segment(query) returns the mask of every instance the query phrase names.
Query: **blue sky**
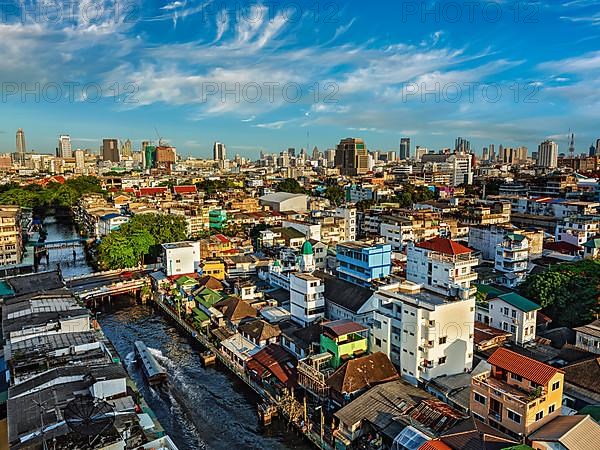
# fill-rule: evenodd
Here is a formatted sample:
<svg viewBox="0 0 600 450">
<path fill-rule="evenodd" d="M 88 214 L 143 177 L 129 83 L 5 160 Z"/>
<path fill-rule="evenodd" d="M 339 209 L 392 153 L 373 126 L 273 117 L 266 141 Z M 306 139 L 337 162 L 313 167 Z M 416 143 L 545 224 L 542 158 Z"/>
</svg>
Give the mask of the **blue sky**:
<svg viewBox="0 0 600 450">
<path fill-rule="evenodd" d="M 97 149 L 103 137 L 131 138 L 137 147 L 142 139 L 156 139 L 156 130 L 184 155 L 209 156 L 213 141 L 225 142 L 230 153 L 256 158 L 260 149 L 276 153 L 288 147 L 333 147 L 342 137 L 363 137 L 371 150 L 395 150 L 402 135 L 411 137 L 413 143 L 435 149 L 452 146 L 457 135 L 470 139 L 478 153 L 487 144 L 526 145 L 532 150 L 547 136 L 556 139 L 564 152 L 569 128 L 575 130 L 578 152 L 584 152 L 600 135 L 600 1 L 584 0 L 495 1 L 390 1 L 382 2 L 310 0 L 252 2 L 184 0 L 170 1 L 101 0 L 57 2 L 24 0 L 0 6 L 1 101 L 0 112 L 0 152 L 14 151 L 16 128 L 25 128 L 28 149 L 53 152 L 59 134 L 70 134 L 76 147 Z"/>
</svg>

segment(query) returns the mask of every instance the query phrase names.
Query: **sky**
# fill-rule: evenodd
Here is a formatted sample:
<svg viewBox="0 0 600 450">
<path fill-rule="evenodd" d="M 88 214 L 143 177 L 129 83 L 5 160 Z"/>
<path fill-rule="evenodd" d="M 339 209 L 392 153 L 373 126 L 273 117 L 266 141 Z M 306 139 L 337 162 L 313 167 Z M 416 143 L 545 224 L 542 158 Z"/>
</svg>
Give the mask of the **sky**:
<svg viewBox="0 0 600 450">
<path fill-rule="evenodd" d="M 546 137 L 558 141 L 560 151 L 566 151 L 569 128 L 575 132 L 577 152 L 585 152 L 600 136 L 600 0 L 448 1 L 268 0 L 264 2 L 193 0 L 73 0 L 7 1 L 0 4 L 0 152 L 15 152 L 15 130 L 24 128 L 28 151 L 53 152 L 60 134 L 70 134 L 75 147 L 97 150 L 103 138 L 131 139 L 137 149 L 141 140 L 164 138 L 184 156 L 209 157 L 214 140 L 226 143 L 230 157 L 236 154 L 256 159 L 260 150 L 277 153 L 289 147 L 332 148 L 344 137 L 362 137 L 370 150 L 397 150 L 401 136 L 411 137 L 412 144 L 435 150 L 453 146 L 458 135 L 470 140 L 477 154 L 486 145 L 528 146 L 531 153 Z"/>
</svg>

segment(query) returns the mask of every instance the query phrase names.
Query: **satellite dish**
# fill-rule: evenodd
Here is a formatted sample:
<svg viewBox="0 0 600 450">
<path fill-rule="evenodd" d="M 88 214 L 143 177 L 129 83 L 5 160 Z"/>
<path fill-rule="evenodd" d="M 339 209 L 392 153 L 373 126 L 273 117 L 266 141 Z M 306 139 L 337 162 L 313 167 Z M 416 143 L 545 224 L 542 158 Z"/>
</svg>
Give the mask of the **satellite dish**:
<svg viewBox="0 0 600 450">
<path fill-rule="evenodd" d="M 64 409 L 64 419 L 70 429 L 82 436 L 97 436 L 101 434 L 112 426 L 115 420 L 115 414 L 112 406 L 106 402 L 100 399 L 92 397 L 79 397 L 69 402 Z"/>
</svg>

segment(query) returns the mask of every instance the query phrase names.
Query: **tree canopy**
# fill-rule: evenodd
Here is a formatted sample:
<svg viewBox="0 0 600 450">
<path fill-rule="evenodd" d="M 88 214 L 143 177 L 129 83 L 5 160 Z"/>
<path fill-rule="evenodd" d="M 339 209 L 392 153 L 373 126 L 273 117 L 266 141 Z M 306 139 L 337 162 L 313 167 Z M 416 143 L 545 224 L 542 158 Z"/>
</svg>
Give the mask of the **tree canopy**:
<svg viewBox="0 0 600 450">
<path fill-rule="evenodd" d="M 408 208 L 412 207 L 416 203 L 431 200 L 435 198 L 435 193 L 428 188 L 424 186 L 415 186 L 411 184 L 405 184 L 403 188 L 402 192 L 396 196 L 395 201 L 399 203 L 401 207 Z"/>
<path fill-rule="evenodd" d="M 291 178 L 287 178 L 278 184 L 276 190 L 278 192 L 284 192 L 296 194 L 302 194 L 306 193 L 305 189 L 300 185 L 296 179 Z"/>
<path fill-rule="evenodd" d="M 85 193 L 98 193 L 103 192 L 99 181 L 96 177 L 86 176 L 67 179 L 64 184 L 58 183 L 50 183 L 44 187 L 34 184 L 23 187 L 13 184 L 5 186 L 0 195 L 0 204 L 4 204 L 15 205 L 28 208 L 63 207 L 73 207 Z"/>
<path fill-rule="evenodd" d="M 330 201 L 332 205 L 336 206 L 340 206 L 344 202 L 345 198 L 345 192 L 343 188 L 336 184 L 335 185 L 331 185 L 327 187 L 324 193 L 324 197 Z"/>
<path fill-rule="evenodd" d="M 572 263 L 560 264 L 552 267 L 544 273 L 531 275 L 520 285 L 519 290 L 521 294 L 535 301 L 542 306 L 544 312 L 552 318 L 554 326 L 576 327 L 591 322 L 600 311 L 600 261 L 587 259 Z"/>
<path fill-rule="evenodd" d="M 98 263 L 101 269 L 106 270 L 122 269 L 134 267 L 142 262 L 145 255 L 159 256 L 161 251 L 161 245 L 165 243 L 182 241 L 186 239 L 186 223 L 184 217 L 161 214 L 142 214 L 134 216 L 128 223 L 122 225 L 120 229 L 112 232 L 101 240 L 98 246 Z"/>
</svg>

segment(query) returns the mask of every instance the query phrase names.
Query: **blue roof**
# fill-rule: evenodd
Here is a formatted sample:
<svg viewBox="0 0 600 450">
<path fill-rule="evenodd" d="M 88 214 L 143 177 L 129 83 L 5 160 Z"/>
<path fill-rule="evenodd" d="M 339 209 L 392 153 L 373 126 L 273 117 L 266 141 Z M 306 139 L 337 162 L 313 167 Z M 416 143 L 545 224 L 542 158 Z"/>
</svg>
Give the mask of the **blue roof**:
<svg viewBox="0 0 600 450">
<path fill-rule="evenodd" d="M 121 214 L 117 213 L 110 213 L 103 216 L 101 216 L 101 220 L 108 220 L 120 217 L 126 217 Z"/>
</svg>

